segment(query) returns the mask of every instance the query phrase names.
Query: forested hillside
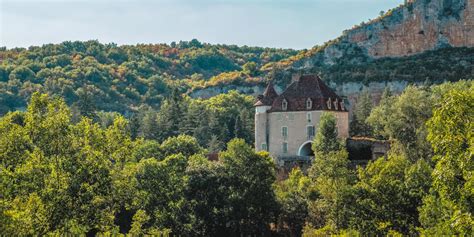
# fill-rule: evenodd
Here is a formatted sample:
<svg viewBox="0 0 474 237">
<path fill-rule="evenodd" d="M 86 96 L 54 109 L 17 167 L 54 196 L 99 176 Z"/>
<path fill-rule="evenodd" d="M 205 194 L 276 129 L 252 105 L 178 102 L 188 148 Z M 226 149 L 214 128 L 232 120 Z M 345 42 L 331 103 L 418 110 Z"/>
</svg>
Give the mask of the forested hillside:
<svg viewBox="0 0 474 237">
<path fill-rule="evenodd" d="M 150 45 L 120 46 L 113 44 L 102 44 L 97 41 L 77 42 L 64 42 L 60 44 L 50 44 L 39 47 L 33 46 L 28 48 L 0 49 L 0 114 L 19 108 L 24 108 L 32 93 L 36 91 L 63 97 L 67 104 L 80 108 L 80 103 L 91 102 L 95 110 L 114 111 L 122 113 L 135 112 L 140 105 L 147 105 L 153 108 L 159 108 L 163 99 L 171 95 L 172 87 L 182 94 L 191 89 L 224 83 L 262 82 L 262 75 L 258 70 L 262 65 L 295 55 L 298 51 L 292 50 L 226 45 L 216 45 L 204 44 L 196 40 L 186 42 L 172 43 L 171 45 L 161 44 Z"/>
<path fill-rule="evenodd" d="M 437 0 L 430 1 L 418 0 L 381 13 L 380 17 L 347 30 L 338 38 L 307 50 L 280 49 L 227 45 L 212 45 L 194 40 L 168 44 L 128 45 L 102 44 L 97 41 L 73 42 L 10 49 L 0 48 L 0 114 L 24 108 L 32 93 L 36 91 L 62 97 L 73 110 L 82 110 L 84 102 L 97 111 L 111 111 L 127 114 L 137 113 L 143 105 L 156 109 L 160 107 L 163 100 L 171 95 L 171 90 L 183 94 L 209 87 L 225 88 L 225 92 L 234 87 L 247 87 L 246 93 L 259 93 L 251 87 L 263 88 L 267 78 L 272 78 L 282 89 L 288 84 L 294 71 L 320 74 L 323 80 L 335 83 L 356 82 L 362 83 L 396 81 L 437 83 L 472 78 L 474 74 L 474 51 L 471 33 L 474 29 L 472 1 L 462 0 L 445 1 Z"/>
</svg>

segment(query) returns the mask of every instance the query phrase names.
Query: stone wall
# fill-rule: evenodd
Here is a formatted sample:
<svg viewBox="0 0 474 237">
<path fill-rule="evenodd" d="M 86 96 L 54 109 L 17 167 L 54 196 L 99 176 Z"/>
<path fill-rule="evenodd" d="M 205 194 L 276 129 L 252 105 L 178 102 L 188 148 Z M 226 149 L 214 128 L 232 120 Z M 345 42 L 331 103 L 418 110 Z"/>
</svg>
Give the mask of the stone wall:
<svg viewBox="0 0 474 237">
<path fill-rule="evenodd" d="M 313 140 L 313 137 L 308 137 L 307 132 L 307 126 L 314 126 L 317 134 L 317 127 L 318 128 L 322 111 L 299 111 L 297 112 L 278 112 L 268 113 L 268 127 L 269 135 L 268 149 L 271 155 L 275 157 L 291 157 L 298 156 L 301 146 Z M 340 112 L 332 111 L 336 117 L 339 135 L 341 137 L 346 139 L 349 135 L 349 118 L 347 112 Z M 286 138 L 282 136 L 282 127 L 288 127 L 288 135 Z M 288 147 L 288 153 L 283 153 L 282 148 L 282 144 L 287 141 Z M 256 144 L 256 149 L 259 150 L 262 144 Z M 311 115 L 311 120 L 306 119 L 309 112 Z M 261 134 L 257 134 L 258 137 Z"/>
</svg>

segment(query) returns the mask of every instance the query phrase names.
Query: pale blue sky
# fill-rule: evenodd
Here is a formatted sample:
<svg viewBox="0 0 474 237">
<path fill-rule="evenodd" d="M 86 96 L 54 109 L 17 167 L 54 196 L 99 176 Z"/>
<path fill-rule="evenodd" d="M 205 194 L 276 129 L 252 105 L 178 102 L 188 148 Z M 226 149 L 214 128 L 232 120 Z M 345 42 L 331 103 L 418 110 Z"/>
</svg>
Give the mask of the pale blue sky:
<svg viewBox="0 0 474 237">
<path fill-rule="evenodd" d="M 0 0 L 0 46 L 15 47 L 27 47 L 31 45 L 41 45 L 47 43 L 56 43 L 68 40 L 83 40 L 96 39 L 104 43 L 114 42 L 120 44 L 153 43 L 165 43 L 196 38 L 202 42 L 301 49 L 311 47 L 337 37 L 343 30 L 368 19 L 377 17 L 380 11 L 398 6 L 404 0 L 173 0 L 21 0 Z"/>
</svg>

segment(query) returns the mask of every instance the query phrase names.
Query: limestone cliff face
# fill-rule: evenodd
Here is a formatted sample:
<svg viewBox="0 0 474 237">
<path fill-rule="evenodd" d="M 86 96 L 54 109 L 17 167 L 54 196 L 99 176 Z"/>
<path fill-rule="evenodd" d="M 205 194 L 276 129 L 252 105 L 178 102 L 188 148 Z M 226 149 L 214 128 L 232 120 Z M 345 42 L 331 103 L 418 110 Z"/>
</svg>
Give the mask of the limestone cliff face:
<svg viewBox="0 0 474 237">
<path fill-rule="evenodd" d="M 412 2 L 391 11 L 386 16 L 352 30 L 345 31 L 340 42 L 355 44 L 364 50 L 367 55 L 375 58 L 405 56 L 419 53 L 448 46 L 457 47 L 474 47 L 474 0 L 416 0 Z M 329 47 L 325 51 L 325 55 L 337 55 L 333 52 L 339 48 L 337 44 Z"/>
<path fill-rule="evenodd" d="M 325 46 L 314 49 L 304 56 L 289 63 L 282 64 L 280 76 L 274 78 L 277 84 L 284 89 L 291 79 L 291 74 L 296 71 L 320 74 L 338 94 L 347 98 L 354 105 L 361 90 L 369 90 L 375 100 L 379 98 L 385 87 L 390 87 L 394 93 L 399 93 L 409 84 L 420 84 L 426 81 L 433 83 L 440 83 L 447 80 L 454 81 L 462 79 L 472 79 L 474 74 L 474 0 L 411 0 L 406 4 L 390 11 L 384 16 L 371 22 L 344 32 L 342 36 Z M 230 89 L 236 89 L 244 93 L 256 95 L 262 92 L 265 84 L 249 87 L 243 86 L 239 88 L 225 86 L 194 91 L 190 96 L 199 97 L 206 97 L 225 92 Z"/>
<path fill-rule="evenodd" d="M 373 57 L 400 56 L 410 55 L 446 46 L 460 47 L 465 46 L 470 47 L 474 47 L 474 0 L 417 0 L 401 8 L 396 9 L 389 15 L 372 23 L 348 32 L 344 37 L 350 42 L 355 44 L 367 50 L 368 54 Z"/>
</svg>

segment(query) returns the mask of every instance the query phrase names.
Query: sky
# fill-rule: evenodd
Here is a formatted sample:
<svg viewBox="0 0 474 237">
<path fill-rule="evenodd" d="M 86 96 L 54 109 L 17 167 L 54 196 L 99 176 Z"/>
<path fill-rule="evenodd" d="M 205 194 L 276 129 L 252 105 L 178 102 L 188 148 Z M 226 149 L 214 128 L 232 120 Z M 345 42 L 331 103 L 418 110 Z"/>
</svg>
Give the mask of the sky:
<svg viewBox="0 0 474 237">
<path fill-rule="evenodd" d="M 0 45 L 9 48 L 79 40 L 98 40 L 103 43 L 131 44 L 144 43 L 170 43 L 174 41 L 197 39 L 202 42 L 212 43 L 299 49 L 310 48 L 337 37 L 346 29 L 369 19 L 376 18 L 382 10 L 386 11 L 401 4 L 404 0 L 0 0 Z"/>
</svg>

